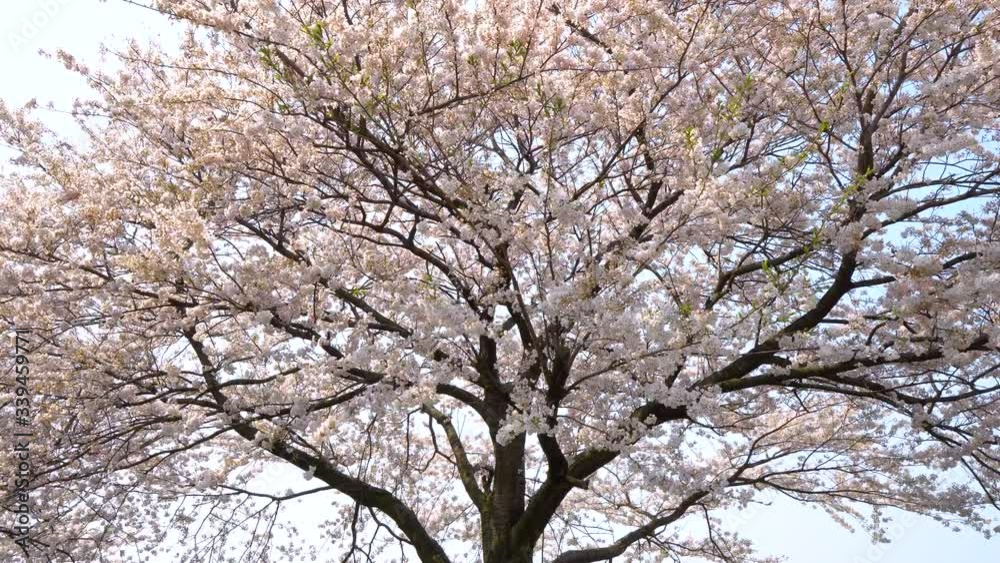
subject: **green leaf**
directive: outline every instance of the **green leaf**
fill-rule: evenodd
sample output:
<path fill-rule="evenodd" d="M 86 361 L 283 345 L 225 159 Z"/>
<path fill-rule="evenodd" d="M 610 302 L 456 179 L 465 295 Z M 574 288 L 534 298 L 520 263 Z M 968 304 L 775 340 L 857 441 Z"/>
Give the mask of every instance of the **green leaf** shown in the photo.
<path fill-rule="evenodd" d="M 528 54 L 528 43 L 519 39 L 513 39 L 509 44 L 508 49 L 508 53 L 512 59 L 523 59 Z"/>
<path fill-rule="evenodd" d="M 327 45 L 324 41 L 324 28 L 321 22 L 318 21 L 312 24 L 303 26 L 302 29 L 313 41 L 322 46 Z"/>
<path fill-rule="evenodd" d="M 696 137 L 697 129 L 693 126 L 688 126 L 683 131 L 685 142 L 689 149 L 693 149 L 695 146 L 697 138 Z"/>

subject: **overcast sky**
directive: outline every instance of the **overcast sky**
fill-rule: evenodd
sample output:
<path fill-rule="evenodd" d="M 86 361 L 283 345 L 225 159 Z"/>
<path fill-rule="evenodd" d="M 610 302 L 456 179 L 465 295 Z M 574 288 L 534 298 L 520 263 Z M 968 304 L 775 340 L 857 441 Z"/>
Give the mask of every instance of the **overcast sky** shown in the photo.
<path fill-rule="evenodd" d="M 0 5 L 0 97 L 11 106 L 20 105 L 35 97 L 41 106 L 52 100 L 57 110 L 67 110 L 75 97 L 88 97 L 87 89 L 80 79 L 64 69 L 57 61 L 40 56 L 39 50 L 53 51 L 63 49 L 86 61 L 99 63 L 99 45 L 120 43 L 126 37 L 159 39 L 169 44 L 178 31 L 159 14 L 116 0 L 1 0 Z M 989 541 L 974 533 L 952 531 L 929 519 L 910 517 L 890 527 L 890 535 L 895 541 L 889 545 L 872 546 L 864 533 L 852 533 L 836 525 L 824 512 L 777 499 L 773 507 L 747 511 L 731 518 L 765 553 L 786 556 L 789 563 L 997 563 L 1000 559 L 1000 538 Z M 318 509 L 329 504 L 320 498 L 305 503 L 303 508 Z M 323 555 L 331 561 L 338 560 L 337 554 L 327 551 Z"/>

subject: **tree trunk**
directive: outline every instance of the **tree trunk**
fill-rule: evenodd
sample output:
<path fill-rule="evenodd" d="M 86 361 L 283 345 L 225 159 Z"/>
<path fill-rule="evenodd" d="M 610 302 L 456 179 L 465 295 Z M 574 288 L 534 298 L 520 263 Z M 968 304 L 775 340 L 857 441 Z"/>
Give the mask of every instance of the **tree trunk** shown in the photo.
<path fill-rule="evenodd" d="M 531 546 L 513 546 L 511 535 L 513 527 L 525 510 L 525 481 L 524 466 L 525 438 L 522 434 L 507 445 L 499 445 L 494 438 L 495 464 L 492 488 L 486 495 L 482 520 L 484 563 L 531 563 Z"/>

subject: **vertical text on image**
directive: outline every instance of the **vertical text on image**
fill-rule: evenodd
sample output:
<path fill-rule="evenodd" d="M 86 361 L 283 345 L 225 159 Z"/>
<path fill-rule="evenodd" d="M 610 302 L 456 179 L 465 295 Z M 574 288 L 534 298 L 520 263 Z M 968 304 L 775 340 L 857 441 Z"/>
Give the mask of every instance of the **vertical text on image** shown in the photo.
<path fill-rule="evenodd" d="M 15 413 L 12 440 L 12 452 L 15 468 L 12 502 L 10 509 L 13 515 L 13 530 L 15 534 L 15 543 L 26 549 L 31 526 L 31 516 L 30 493 L 31 473 L 30 444 L 32 436 L 32 407 L 29 383 L 30 363 L 28 352 L 31 330 L 14 328 L 14 372 L 13 401 Z"/>

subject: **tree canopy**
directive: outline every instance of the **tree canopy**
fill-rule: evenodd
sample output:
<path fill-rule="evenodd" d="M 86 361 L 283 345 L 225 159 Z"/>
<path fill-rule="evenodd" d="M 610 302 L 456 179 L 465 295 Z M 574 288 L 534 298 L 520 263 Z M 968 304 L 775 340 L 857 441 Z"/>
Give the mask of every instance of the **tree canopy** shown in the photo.
<path fill-rule="evenodd" d="M 94 90 L 72 108 L 81 136 L 60 137 L 34 107 L 0 107 L 0 139 L 17 154 L 0 181 L 0 319 L 31 332 L 33 528 L 26 542 L 4 521 L 0 557 L 62 561 L 140 560 L 155 550 L 181 549 L 188 561 L 306 561 L 309 541 L 294 530 L 295 503 L 307 496 L 329 499 L 324 533 L 339 560 L 506 563 L 683 560 L 754 561 L 759 555 L 721 515 L 771 494 L 819 505 L 837 519 L 860 521 L 878 538 L 894 508 L 991 533 L 996 529 L 1000 479 L 1000 229 L 1000 15 L 994 1 L 662 0 L 601 1 L 161 0 L 153 7 L 185 23 L 177 50 L 135 40 L 95 67 L 59 54 Z M 261 488 L 258 475 L 276 465 L 305 477 L 291 492 Z M 12 376 L 5 376 L 0 404 L 14 403 Z M 0 473 L 14 475 L 16 459 L 4 456 Z M 15 433 L 15 419 L 5 414 L 0 429 Z"/>

